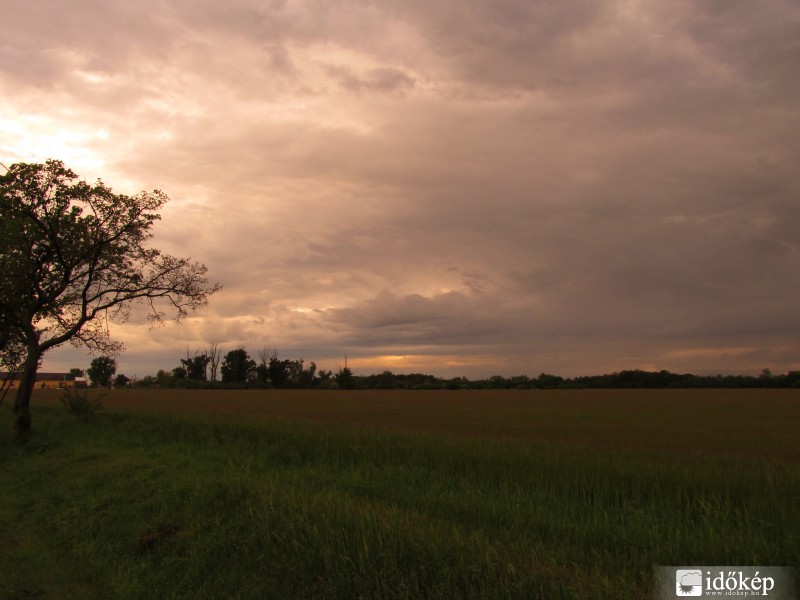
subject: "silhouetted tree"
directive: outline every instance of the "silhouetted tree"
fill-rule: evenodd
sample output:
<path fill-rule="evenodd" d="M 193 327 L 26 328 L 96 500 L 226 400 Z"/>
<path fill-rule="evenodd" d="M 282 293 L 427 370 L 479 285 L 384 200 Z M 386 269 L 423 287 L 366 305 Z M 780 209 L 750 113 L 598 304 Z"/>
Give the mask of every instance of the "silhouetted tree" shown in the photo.
<path fill-rule="evenodd" d="M 350 389 L 353 385 L 353 374 L 351 370 L 347 367 L 347 357 L 345 354 L 345 360 L 344 367 L 340 366 L 338 372 L 334 377 L 336 382 L 341 389 Z"/>
<path fill-rule="evenodd" d="M 377 380 L 376 383 L 378 388 L 383 389 L 390 389 L 394 388 L 395 380 L 395 375 L 391 371 L 385 370 L 381 374 L 377 376 Z"/>
<path fill-rule="evenodd" d="M 209 358 L 210 381 L 215 382 L 217 381 L 217 375 L 219 364 L 221 357 L 221 351 L 217 343 L 213 342 L 209 347 L 206 353 Z"/>
<path fill-rule="evenodd" d="M 227 353 L 223 361 L 221 368 L 222 381 L 225 383 L 245 383 L 255 371 L 256 365 L 255 361 L 251 359 L 245 349 L 240 348 L 231 351 Z"/>
<path fill-rule="evenodd" d="M 264 346 L 255 351 L 258 358 L 255 370 L 255 379 L 265 386 L 269 383 L 270 379 L 269 368 L 269 363 L 272 356 L 277 356 L 277 349 L 270 348 L 266 346 Z"/>
<path fill-rule="evenodd" d="M 163 301 L 176 320 L 206 304 L 208 297 L 219 289 L 219 285 L 209 283 L 204 265 L 166 255 L 148 246 L 154 222 L 159 219 L 158 211 L 167 201 L 166 195 L 159 191 L 129 196 L 114 193 L 99 180 L 92 186 L 81 180 L 60 161 L 50 160 L 43 164 L 13 164 L 0 179 L 0 352 L 15 344 L 24 346 L 25 358 L 20 368 L 20 380 L 14 404 L 14 436 L 21 441 L 27 439 L 31 426 L 30 400 L 41 358 L 48 350 L 68 342 L 110 355 L 122 348 L 110 340 L 106 318 L 125 320 L 130 314 L 132 303 L 142 302 L 147 306 L 151 320 L 161 323 L 167 315 L 156 303 Z"/>
<path fill-rule="evenodd" d="M 285 359 L 281 360 L 275 355 L 270 358 L 267 368 L 269 382 L 275 387 L 284 387 L 289 378 L 289 367 L 292 361 Z"/>
<path fill-rule="evenodd" d="M 333 379 L 333 372 L 330 370 L 326 370 L 323 369 L 319 370 L 318 379 L 321 388 L 329 388 Z"/>
<path fill-rule="evenodd" d="M 186 378 L 194 380 L 206 380 L 207 367 L 210 361 L 210 359 L 206 353 L 201 354 L 197 351 L 191 354 L 187 347 L 187 359 L 181 359 L 181 362 L 186 372 Z"/>
<path fill-rule="evenodd" d="M 536 386 L 543 388 L 550 388 L 557 387 L 562 384 L 564 380 L 562 377 L 555 375 L 543 373 L 540 373 L 536 380 Z"/>
<path fill-rule="evenodd" d="M 111 357 L 105 356 L 100 356 L 92 360 L 90 367 L 86 370 L 93 387 L 111 387 L 113 377 L 116 372 L 117 366 L 116 360 Z"/>
<path fill-rule="evenodd" d="M 303 362 L 301 358 L 300 363 L 301 368 L 299 375 L 299 382 L 302 387 L 307 389 L 312 388 L 316 380 L 315 376 L 317 367 L 315 363 L 312 360 L 307 368 L 302 368 Z"/>

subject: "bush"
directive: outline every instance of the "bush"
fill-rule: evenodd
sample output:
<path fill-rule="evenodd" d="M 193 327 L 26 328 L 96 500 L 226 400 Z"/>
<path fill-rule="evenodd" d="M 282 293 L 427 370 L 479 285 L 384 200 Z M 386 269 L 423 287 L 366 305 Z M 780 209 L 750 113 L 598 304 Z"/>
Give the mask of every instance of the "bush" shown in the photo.
<path fill-rule="evenodd" d="M 88 392 L 80 392 L 74 389 L 68 388 L 64 388 L 59 398 L 59 400 L 64 406 L 76 419 L 88 422 L 95 413 L 103 408 L 101 400 L 106 394 L 101 394 L 94 398 L 90 398 Z"/>

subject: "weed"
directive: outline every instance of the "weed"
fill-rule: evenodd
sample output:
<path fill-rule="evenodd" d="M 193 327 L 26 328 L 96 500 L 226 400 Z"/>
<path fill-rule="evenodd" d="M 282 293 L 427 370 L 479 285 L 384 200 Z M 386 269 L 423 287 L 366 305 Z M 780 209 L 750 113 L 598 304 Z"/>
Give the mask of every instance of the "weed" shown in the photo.
<path fill-rule="evenodd" d="M 137 536 L 135 547 L 136 551 L 140 554 L 148 552 L 163 541 L 175 535 L 180 531 L 180 527 L 173 523 L 169 523 L 156 528 L 148 529 Z"/>
<path fill-rule="evenodd" d="M 101 394 L 93 398 L 89 396 L 88 392 L 82 392 L 69 388 L 64 388 L 58 399 L 61 403 L 76 419 L 87 423 L 94 415 L 97 412 L 103 408 L 102 399 L 106 394 Z"/>

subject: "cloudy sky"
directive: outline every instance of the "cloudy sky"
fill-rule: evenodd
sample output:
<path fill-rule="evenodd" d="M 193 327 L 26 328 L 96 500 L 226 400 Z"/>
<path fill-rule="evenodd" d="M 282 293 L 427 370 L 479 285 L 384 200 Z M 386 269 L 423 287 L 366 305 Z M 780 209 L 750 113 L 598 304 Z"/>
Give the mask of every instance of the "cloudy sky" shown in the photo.
<path fill-rule="evenodd" d="M 575 375 L 635 368 L 716 373 L 800 370 L 800 5 L 794 0 L 141 0 L 0 0 L 0 163 L 59 158 L 90 182 L 99 176 L 120 194 L 161 188 L 171 199 L 156 230 L 155 244 L 166 252 L 203 261 L 224 288 L 205 309 L 182 323 L 152 330 L 135 320 L 111 329 L 126 346 L 119 371 L 138 376 L 177 366 L 184 353 L 217 342 L 225 349 L 275 347 L 283 357 L 314 359 L 320 367 L 336 369 L 345 355 L 357 374 L 386 370 L 476 377 L 546 372 Z M 44 370 L 88 365 L 89 356 L 68 347 L 46 355 Z"/>

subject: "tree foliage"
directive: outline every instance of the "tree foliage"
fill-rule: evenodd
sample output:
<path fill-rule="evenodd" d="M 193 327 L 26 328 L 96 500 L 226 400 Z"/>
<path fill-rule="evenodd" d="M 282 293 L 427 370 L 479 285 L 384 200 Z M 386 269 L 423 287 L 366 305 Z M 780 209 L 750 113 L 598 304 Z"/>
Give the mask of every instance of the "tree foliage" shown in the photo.
<path fill-rule="evenodd" d="M 93 387 L 111 387 L 113 379 L 117 369 L 117 363 L 114 358 L 106 356 L 100 356 L 93 359 L 90 366 L 87 370 L 87 374 Z"/>
<path fill-rule="evenodd" d="M 111 355 L 121 351 L 121 346 L 109 337 L 108 320 L 124 321 L 129 318 L 133 304 L 143 303 L 152 322 L 162 322 L 167 318 L 179 319 L 206 304 L 209 296 L 219 289 L 219 285 L 209 283 L 206 267 L 189 259 L 173 257 L 149 246 L 153 224 L 160 218 L 158 212 L 168 200 L 162 191 L 143 192 L 133 196 L 116 194 L 99 179 L 93 186 L 81 180 L 60 161 L 50 160 L 43 164 L 14 163 L 0 179 L 0 266 L 4 275 L 0 282 L 0 358 L 5 362 L 11 349 L 23 349 L 20 384 L 15 403 L 15 432 L 19 438 L 27 437 L 30 427 L 29 401 L 39 361 L 46 351 L 68 342 Z"/>
<path fill-rule="evenodd" d="M 256 367 L 255 361 L 251 359 L 245 349 L 239 348 L 228 352 L 223 360 L 221 368 L 222 381 L 225 383 L 243 383 L 247 382 L 255 371 Z"/>
<path fill-rule="evenodd" d="M 189 379 L 200 381 L 203 381 L 207 379 L 206 373 L 208 365 L 211 360 L 209 356 L 205 353 L 196 352 L 192 355 L 187 351 L 187 359 L 181 359 L 182 366 L 186 372 L 185 376 Z"/>
<path fill-rule="evenodd" d="M 335 381 L 341 389 L 351 389 L 354 385 L 354 376 L 352 370 L 347 365 L 347 356 L 345 356 L 345 360 L 344 367 L 339 366 L 338 372 L 334 376 Z"/>

